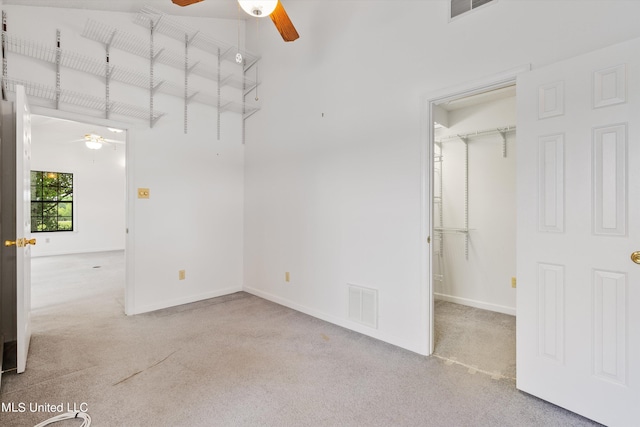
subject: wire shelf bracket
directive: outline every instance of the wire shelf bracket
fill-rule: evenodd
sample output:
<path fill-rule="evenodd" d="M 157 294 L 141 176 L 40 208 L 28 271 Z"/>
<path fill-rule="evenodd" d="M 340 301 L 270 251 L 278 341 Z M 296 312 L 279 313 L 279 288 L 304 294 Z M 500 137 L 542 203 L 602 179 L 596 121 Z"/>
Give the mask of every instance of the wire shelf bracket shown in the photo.
<path fill-rule="evenodd" d="M 514 125 L 504 127 L 500 128 L 496 128 L 484 130 L 463 134 L 451 135 L 440 138 L 434 142 L 439 143 L 455 140 L 461 140 L 465 139 L 469 140 L 470 138 L 493 135 L 497 134 L 501 136 L 502 146 L 502 155 L 505 159 L 507 156 L 507 135 L 512 132 L 516 132 L 516 126 Z"/>

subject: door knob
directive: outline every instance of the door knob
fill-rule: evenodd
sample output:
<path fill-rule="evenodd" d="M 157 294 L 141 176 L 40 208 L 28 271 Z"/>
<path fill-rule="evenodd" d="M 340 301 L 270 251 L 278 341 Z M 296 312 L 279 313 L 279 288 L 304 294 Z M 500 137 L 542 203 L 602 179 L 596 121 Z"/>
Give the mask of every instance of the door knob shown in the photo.
<path fill-rule="evenodd" d="M 636 251 L 631 254 L 631 259 L 634 263 L 639 264 L 640 264 L 640 251 Z"/>
<path fill-rule="evenodd" d="M 35 238 L 27 239 L 25 237 L 24 241 L 24 245 L 36 245 L 36 240 Z"/>
<path fill-rule="evenodd" d="M 25 247 L 27 243 L 27 240 L 23 238 L 19 238 L 14 241 L 12 240 L 5 240 L 4 244 L 6 248 L 7 247 L 15 246 L 20 247 Z"/>

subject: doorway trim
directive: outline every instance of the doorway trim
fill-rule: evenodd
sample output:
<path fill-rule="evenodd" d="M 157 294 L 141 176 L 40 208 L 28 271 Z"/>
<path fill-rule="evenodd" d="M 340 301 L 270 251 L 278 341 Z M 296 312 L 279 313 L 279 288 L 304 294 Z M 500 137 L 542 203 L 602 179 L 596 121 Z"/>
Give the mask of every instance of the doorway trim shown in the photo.
<path fill-rule="evenodd" d="M 122 129 L 126 131 L 125 156 L 125 225 L 126 229 L 125 246 L 125 276 L 124 299 L 124 311 L 126 315 L 131 315 L 135 314 L 135 298 L 134 237 L 135 235 L 133 227 L 135 216 L 135 200 L 134 196 L 136 193 L 134 186 L 134 151 L 133 147 L 135 138 L 135 133 L 134 124 L 80 114 L 81 113 L 68 112 L 35 105 L 32 105 L 32 114 L 102 126 Z"/>
<path fill-rule="evenodd" d="M 434 106 L 441 103 L 466 97 L 516 84 L 516 79 L 519 74 L 529 71 L 532 67 L 529 63 L 496 74 L 439 90 L 422 97 L 421 106 L 421 236 L 421 289 L 422 301 L 421 320 L 424 333 L 420 343 L 421 353 L 427 355 L 434 354 L 434 305 L 432 265 L 433 249 L 431 244 L 433 233 L 433 178 L 434 112 Z"/>

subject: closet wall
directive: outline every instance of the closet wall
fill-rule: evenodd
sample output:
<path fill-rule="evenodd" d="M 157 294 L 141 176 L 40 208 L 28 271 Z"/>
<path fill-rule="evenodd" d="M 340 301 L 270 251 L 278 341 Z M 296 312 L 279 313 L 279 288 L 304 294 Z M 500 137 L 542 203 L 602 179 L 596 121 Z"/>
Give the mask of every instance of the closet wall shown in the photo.
<path fill-rule="evenodd" d="M 460 108 L 448 105 L 448 128 L 436 129 L 435 140 L 442 142 L 436 145 L 436 165 L 436 195 L 440 192 L 438 179 L 442 179 L 441 200 L 434 199 L 434 221 L 443 227 L 441 247 L 439 239 L 434 239 L 434 286 L 436 298 L 509 314 L 515 314 L 515 292 L 511 280 L 516 271 L 515 242 L 516 211 L 515 198 L 515 131 L 506 132 L 506 157 L 503 136 L 499 133 L 485 133 L 468 137 L 468 187 L 465 192 L 465 143 L 456 136 L 493 129 L 513 127 L 516 120 L 515 96 L 511 96 Z M 465 233 L 457 229 L 465 229 L 465 203 L 468 214 L 468 242 L 465 242 Z M 439 223 L 439 203 L 442 203 L 442 217 Z"/>

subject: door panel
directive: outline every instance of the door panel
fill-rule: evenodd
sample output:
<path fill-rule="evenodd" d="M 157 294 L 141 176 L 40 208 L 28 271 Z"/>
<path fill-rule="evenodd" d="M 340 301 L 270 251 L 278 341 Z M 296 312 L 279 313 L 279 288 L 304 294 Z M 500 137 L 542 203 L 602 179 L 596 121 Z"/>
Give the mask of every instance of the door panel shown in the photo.
<path fill-rule="evenodd" d="M 31 113 L 23 86 L 16 86 L 16 240 L 20 243 L 16 244 L 17 282 L 16 290 L 17 298 L 17 373 L 25 372 L 27 357 L 31 335 L 30 317 L 31 313 L 31 260 L 30 245 L 36 243 L 31 238 L 30 204 L 31 200 L 30 187 L 31 133 Z"/>
<path fill-rule="evenodd" d="M 640 124 L 640 40 L 632 40 L 522 74 L 517 81 L 518 123 L 518 223 L 517 256 L 518 291 L 517 296 L 517 388 L 607 425 L 630 425 L 640 419 L 640 312 L 640 266 L 630 260 L 631 253 L 640 249 Z"/>

